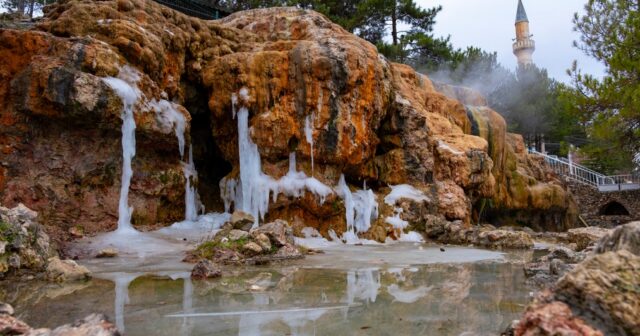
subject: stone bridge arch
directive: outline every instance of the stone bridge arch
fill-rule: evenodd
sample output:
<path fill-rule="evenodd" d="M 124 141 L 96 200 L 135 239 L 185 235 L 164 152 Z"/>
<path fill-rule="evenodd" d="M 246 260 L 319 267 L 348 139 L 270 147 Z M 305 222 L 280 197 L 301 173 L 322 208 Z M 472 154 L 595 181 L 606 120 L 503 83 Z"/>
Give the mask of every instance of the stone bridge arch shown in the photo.
<path fill-rule="evenodd" d="M 601 192 L 596 188 L 569 180 L 568 185 L 578 206 L 581 218 L 591 226 L 595 226 L 612 227 L 632 221 L 640 221 L 640 190 L 605 192 Z"/>

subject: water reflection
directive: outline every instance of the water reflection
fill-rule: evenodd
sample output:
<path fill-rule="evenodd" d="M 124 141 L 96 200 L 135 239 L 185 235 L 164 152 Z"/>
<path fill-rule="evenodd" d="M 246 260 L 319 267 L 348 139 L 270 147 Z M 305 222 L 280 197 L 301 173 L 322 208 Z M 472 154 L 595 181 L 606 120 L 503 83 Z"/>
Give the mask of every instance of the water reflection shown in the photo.
<path fill-rule="evenodd" d="M 46 284 L 23 286 L 8 283 L 0 287 L 0 299 L 10 302 L 27 322 L 42 327 L 53 327 L 98 311 L 113 317 L 119 329 L 131 335 L 242 335 L 413 334 L 459 335 L 466 332 L 477 334 L 497 334 L 520 314 L 531 290 L 526 284 L 521 264 L 498 260 L 448 262 L 444 264 L 403 265 L 380 262 L 383 258 L 393 259 L 387 255 L 371 253 L 372 257 L 349 267 L 345 261 L 335 259 L 330 255 L 317 262 L 312 259 L 300 263 L 279 266 L 226 268 L 227 276 L 213 281 L 192 282 L 184 269 L 149 272 L 146 267 L 140 272 L 119 272 L 107 271 L 95 273 L 98 278 L 86 284 L 65 286 Z M 328 260 L 334 262 L 335 268 L 327 267 Z"/>

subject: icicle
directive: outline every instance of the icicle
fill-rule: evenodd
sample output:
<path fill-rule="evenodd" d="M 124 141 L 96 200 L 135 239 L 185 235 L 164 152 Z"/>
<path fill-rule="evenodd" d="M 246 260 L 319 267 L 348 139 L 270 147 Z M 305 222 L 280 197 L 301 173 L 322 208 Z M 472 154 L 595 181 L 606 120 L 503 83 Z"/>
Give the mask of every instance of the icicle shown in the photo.
<path fill-rule="evenodd" d="M 119 204 L 118 232 L 131 232 L 135 231 L 131 223 L 131 219 L 133 207 L 129 207 L 128 198 L 132 175 L 133 175 L 132 164 L 132 160 L 136 153 L 136 146 L 135 131 L 136 127 L 133 108 L 141 95 L 140 91 L 137 87 L 137 83 L 140 78 L 139 73 L 134 69 L 128 66 L 124 66 L 120 71 L 118 78 L 110 77 L 104 78 L 103 81 L 112 88 L 121 99 L 123 103 L 123 110 L 121 116 L 123 121 L 122 130 L 122 141 L 123 159 L 121 185 Z"/>
<path fill-rule="evenodd" d="M 187 164 L 183 163 L 183 170 L 186 181 L 185 184 L 185 220 L 190 221 L 196 221 L 203 207 L 199 199 L 195 183 L 198 179 L 198 175 L 193 160 L 193 151 L 190 145 L 189 152 L 189 159 Z"/>
<path fill-rule="evenodd" d="M 238 118 L 238 141 L 240 172 L 240 181 L 222 179 L 220 187 L 226 210 L 229 210 L 233 199 L 236 209 L 251 213 L 255 219 L 254 227 L 258 226 L 259 220 L 263 219 L 268 210 L 270 194 L 275 201 L 280 193 L 299 198 L 306 189 L 321 198 L 321 202 L 334 191 L 314 178 L 309 178 L 302 172 L 297 172 L 295 153 L 290 154 L 289 172 L 279 180 L 275 180 L 262 172 L 260 155 L 257 145 L 250 139 L 249 118 L 249 110 L 245 107 L 241 107 L 236 111 L 236 106 L 240 98 L 245 102 L 250 99 L 247 89 L 241 89 L 238 96 L 232 96 L 233 115 Z"/>
<path fill-rule="evenodd" d="M 346 212 L 345 213 L 347 224 L 347 230 L 343 235 L 343 240 L 349 244 L 355 243 L 359 241 L 357 234 L 368 231 L 371 226 L 371 221 L 378 217 L 378 206 L 376 197 L 372 190 L 359 190 L 354 193 L 351 192 L 345 180 L 344 175 L 341 175 L 337 189 L 338 195 L 343 199 Z"/>
<path fill-rule="evenodd" d="M 313 130 L 315 118 L 314 114 L 312 113 L 311 115 L 306 117 L 305 122 L 305 127 L 304 131 L 305 133 L 305 137 L 310 146 L 311 165 L 312 167 L 312 177 L 314 174 L 314 149 L 313 134 Z"/>

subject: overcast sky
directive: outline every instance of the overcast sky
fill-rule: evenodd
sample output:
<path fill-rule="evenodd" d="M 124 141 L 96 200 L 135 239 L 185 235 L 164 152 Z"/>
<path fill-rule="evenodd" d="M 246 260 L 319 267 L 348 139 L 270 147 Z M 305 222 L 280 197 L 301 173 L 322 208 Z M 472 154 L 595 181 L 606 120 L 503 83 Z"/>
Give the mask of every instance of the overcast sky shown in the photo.
<path fill-rule="evenodd" d="M 425 8 L 442 5 L 443 9 L 436 18 L 435 34 L 443 36 L 451 35 L 451 40 L 455 47 L 464 48 L 471 45 L 479 47 L 487 51 L 495 51 L 498 55 L 498 61 L 508 68 L 516 68 L 516 59 L 512 52 L 512 39 L 516 37 L 514 26 L 518 0 L 415 0 L 418 4 Z M 580 67 L 587 73 L 602 76 L 603 66 L 572 46 L 573 41 L 579 39 L 579 35 L 573 31 L 572 17 L 575 12 L 582 12 L 586 0 L 523 0 L 530 23 L 530 29 L 536 44 L 536 50 L 533 56 L 535 63 L 540 67 L 548 69 L 550 76 L 565 82 L 569 80 L 566 71 L 574 60 L 578 60 Z"/>

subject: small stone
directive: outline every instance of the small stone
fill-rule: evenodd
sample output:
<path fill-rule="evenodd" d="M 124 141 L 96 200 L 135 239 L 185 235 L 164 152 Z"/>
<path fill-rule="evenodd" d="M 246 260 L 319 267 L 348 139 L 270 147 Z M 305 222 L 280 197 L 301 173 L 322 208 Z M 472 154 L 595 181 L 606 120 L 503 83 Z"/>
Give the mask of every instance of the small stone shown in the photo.
<path fill-rule="evenodd" d="M 118 256 L 119 252 L 117 249 L 113 248 L 105 248 L 107 249 L 100 250 L 96 256 L 96 258 L 113 258 L 117 256 Z"/>
<path fill-rule="evenodd" d="M 82 227 L 73 227 L 68 230 L 69 234 L 71 234 L 73 238 L 77 238 L 76 239 L 84 237 L 84 231 Z"/>
<path fill-rule="evenodd" d="M 8 259 L 8 264 L 11 268 L 18 269 L 20 268 L 21 264 L 21 259 L 19 255 L 15 254 L 11 254 Z"/>
<path fill-rule="evenodd" d="M 297 247 L 294 246 L 290 244 L 288 244 L 282 247 L 276 252 L 275 257 L 279 259 L 299 259 L 304 257 L 304 256 Z"/>
<path fill-rule="evenodd" d="M 0 314 L 9 315 L 14 315 L 14 308 L 10 305 L 6 303 L 0 303 Z"/>
<path fill-rule="evenodd" d="M 260 245 L 263 250 L 267 251 L 271 250 L 272 246 L 271 242 L 269 238 L 266 234 L 262 233 L 259 233 L 254 235 L 254 240 Z"/>
<path fill-rule="evenodd" d="M 234 229 L 235 230 L 231 230 L 228 236 L 229 240 L 232 241 L 232 242 L 241 240 L 246 238 L 249 237 L 249 233 L 246 231 Z"/>
<path fill-rule="evenodd" d="M 243 253 L 244 252 L 250 255 L 257 255 L 263 253 L 263 250 L 261 246 L 254 242 L 249 242 L 242 246 Z"/>
<path fill-rule="evenodd" d="M 0 255 L 4 254 L 6 251 L 7 242 L 3 241 L 0 241 Z"/>
<path fill-rule="evenodd" d="M 57 257 L 53 257 L 48 260 L 48 267 L 47 265 L 45 276 L 47 280 L 56 282 L 77 281 L 86 280 L 91 277 L 91 273 L 86 267 L 79 265 L 74 260 L 61 260 Z"/>
<path fill-rule="evenodd" d="M 194 267 L 191 273 L 191 279 L 201 280 L 206 279 L 217 278 L 221 276 L 222 274 L 221 268 L 218 265 L 211 261 L 202 259 Z"/>
<path fill-rule="evenodd" d="M 235 211 L 232 215 L 231 222 L 233 229 L 237 229 L 249 232 L 253 226 L 255 222 L 255 218 L 250 214 L 240 211 Z"/>

